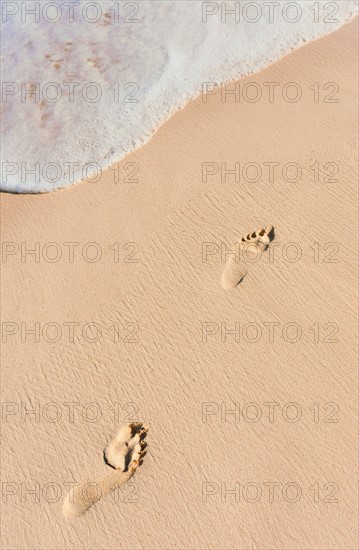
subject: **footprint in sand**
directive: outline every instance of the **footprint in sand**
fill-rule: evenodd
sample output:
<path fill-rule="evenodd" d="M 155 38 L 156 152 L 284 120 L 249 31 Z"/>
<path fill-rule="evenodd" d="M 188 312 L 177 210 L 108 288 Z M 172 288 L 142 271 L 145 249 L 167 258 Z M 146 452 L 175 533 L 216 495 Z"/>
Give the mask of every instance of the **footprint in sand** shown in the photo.
<path fill-rule="evenodd" d="M 104 459 L 107 465 L 112 467 L 113 471 L 99 479 L 95 483 L 87 481 L 74 488 L 65 498 L 62 509 L 64 516 L 69 519 L 73 519 L 78 517 L 85 513 L 92 505 L 103 497 L 122 485 L 128 481 L 142 462 L 143 457 L 145 453 L 146 444 L 144 440 L 147 434 L 147 428 L 141 423 L 132 423 L 123 426 L 115 437 L 106 448 L 104 452 Z M 96 485 L 95 489 L 92 493 L 88 490 L 90 485 Z"/>
<path fill-rule="evenodd" d="M 255 232 L 249 233 L 246 237 L 242 237 L 239 243 L 239 258 L 235 255 L 231 255 L 222 274 L 221 283 L 222 288 L 226 290 L 233 288 L 239 284 L 241 280 L 245 277 L 248 271 L 242 260 L 243 255 L 241 252 L 245 251 L 247 259 L 251 258 L 256 259 L 259 249 L 263 252 L 274 238 L 274 226 L 271 225 L 265 228 L 262 228 Z"/>
<path fill-rule="evenodd" d="M 123 426 L 112 441 L 107 446 L 104 451 L 104 459 L 105 463 L 115 469 L 119 469 L 125 472 L 127 471 L 132 460 L 133 454 L 136 449 L 137 445 L 141 444 L 147 432 L 147 430 L 142 423 L 131 423 Z"/>

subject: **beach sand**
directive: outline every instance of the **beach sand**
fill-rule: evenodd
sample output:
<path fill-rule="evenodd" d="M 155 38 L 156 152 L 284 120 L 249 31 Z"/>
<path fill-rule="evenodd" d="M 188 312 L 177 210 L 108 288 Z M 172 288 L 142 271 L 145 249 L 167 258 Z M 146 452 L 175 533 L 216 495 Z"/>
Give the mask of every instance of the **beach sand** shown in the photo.
<path fill-rule="evenodd" d="M 3 286 L 2 305 L 3 338 L 2 349 L 3 414 L 2 423 L 2 548 L 111 549 L 351 549 L 357 547 L 357 421 L 356 282 L 357 276 L 356 139 L 357 25 L 356 21 L 302 48 L 259 73 L 239 81 L 240 87 L 255 81 L 264 97 L 256 103 L 226 95 L 224 103 L 219 93 L 193 101 L 162 126 L 150 142 L 118 164 L 120 182 L 114 183 L 114 171 L 106 171 L 99 182 L 84 182 L 62 191 L 38 196 L 2 195 Z M 100 500 L 83 516 L 70 522 L 60 512 L 71 482 L 96 481 L 108 471 L 101 453 L 123 422 L 142 421 L 149 427 L 147 456 L 129 484 Z M 259 260 L 248 265 L 248 273 L 237 288 L 226 291 L 221 288 L 224 245 L 232 246 L 241 236 L 272 223 L 276 228 L 275 240 Z M 295 103 L 282 98 L 295 90 L 286 84 L 298 82 L 303 96 Z M 240 161 L 240 181 L 224 173 L 224 168 L 231 169 Z M 40 254 L 21 256 L 21 243 Z M 274 102 L 268 102 L 268 83 L 274 83 Z M 24 333 L 38 323 L 39 335 Z M 134 170 L 136 182 L 122 181 Z M 262 170 L 260 181 L 254 181 L 258 164 Z M 204 181 L 203 170 L 216 172 Z M 299 165 L 302 176 L 293 181 Z M 98 262 L 89 261 L 102 251 Z M 63 256 L 52 263 L 55 252 Z M 272 166 L 276 177 L 267 177 Z M 32 406 L 37 414 L 25 414 Z"/>

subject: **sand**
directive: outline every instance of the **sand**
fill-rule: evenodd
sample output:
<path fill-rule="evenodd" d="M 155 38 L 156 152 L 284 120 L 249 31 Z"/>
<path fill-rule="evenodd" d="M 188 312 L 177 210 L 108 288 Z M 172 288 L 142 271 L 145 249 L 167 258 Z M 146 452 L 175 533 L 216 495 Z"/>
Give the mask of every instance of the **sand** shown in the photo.
<path fill-rule="evenodd" d="M 119 164 L 120 175 L 129 161 L 138 167 L 138 182 L 115 184 L 110 170 L 96 183 L 83 182 L 64 191 L 39 196 L 2 195 L 2 240 L 8 252 L 20 251 L 2 258 L 3 293 L 2 298 L 3 341 L 2 346 L 3 415 L 2 420 L 2 547 L 8 549 L 118 549 L 351 549 L 357 547 L 357 397 L 356 266 L 356 137 L 357 25 L 357 20 L 336 32 L 303 47 L 272 66 L 239 82 L 242 87 L 253 81 L 268 91 L 264 83 L 276 82 L 274 101 L 234 101 L 233 95 L 222 102 L 220 93 L 193 101 L 159 130 L 151 142 Z M 124 422 L 143 421 L 149 428 L 147 456 L 129 483 L 103 498 L 73 522 L 62 516 L 62 503 L 72 483 L 100 479 L 110 470 L 103 460 L 102 451 Z M 277 236 L 259 260 L 247 266 L 249 272 L 237 288 L 225 291 L 220 287 L 227 251 L 242 235 L 273 223 Z M 280 93 L 289 82 L 300 83 L 302 98 L 296 103 L 284 100 Z M 31 249 L 38 247 L 39 256 L 21 256 L 21 242 Z M 233 168 L 240 161 L 240 181 L 220 170 Z M 260 165 L 263 178 L 256 182 L 251 170 Z M 24 333 L 37 324 L 38 335 Z M 295 174 L 299 164 L 302 176 L 294 183 Z M 63 255 L 57 262 L 49 261 L 55 253 Z M 319 102 L 313 98 L 319 82 Z M 279 172 L 268 178 L 270 166 Z M 204 181 L 203 171 L 215 173 Z M 98 262 L 89 261 L 102 251 Z M 25 414 L 32 406 L 36 414 Z M 73 262 L 68 253 L 74 247 Z"/>

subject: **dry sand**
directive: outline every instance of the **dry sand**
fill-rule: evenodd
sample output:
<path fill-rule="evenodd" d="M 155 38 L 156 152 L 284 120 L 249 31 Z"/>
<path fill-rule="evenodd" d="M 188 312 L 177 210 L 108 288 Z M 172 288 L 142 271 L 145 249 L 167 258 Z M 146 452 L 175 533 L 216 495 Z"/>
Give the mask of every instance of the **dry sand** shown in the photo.
<path fill-rule="evenodd" d="M 139 183 L 113 182 L 113 172 L 107 171 L 98 183 L 83 183 L 66 190 L 43 196 L 2 196 L 2 242 L 24 243 L 31 249 L 37 241 L 45 257 L 54 253 L 45 243 L 57 242 L 64 256 L 56 263 L 13 254 L 3 266 L 2 320 L 8 330 L 19 330 L 2 344 L 3 417 L 2 426 L 2 547 L 8 549 L 116 549 L 348 549 L 357 548 L 357 468 L 356 295 L 356 130 L 357 21 L 305 47 L 258 74 L 242 80 L 239 84 L 279 82 L 279 92 L 287 82 L 299 82 L 304 96 L 296 104 L 278 99 L 236 103 L 231 95 L 223 104 L 219 94 L 192 102 L 161 128 L 150 143 L 119 164 L 120 174 L 128 161 L 137 164 Z M 123 422 L 142 421 L 149 425 L 148 454 L 128 486 L 102 499 L 78 520 L 68 521 L 60 511 L 71 482 L 95 481 L 109 471 L 102 458 L 102 450 Z M 276 225 L 276 246 L 251 265 L 244 280 L 235 290 L 223 291 L 219 282 L 224 266 L 219 252 L 222 242 L 230 244 L 249 231 L 271 224 Z M 219 173 L 202 182 L 202 163 L 258 163 L 263 169 L 262 181 L 255 183 L 230 177 L 222 184 Z M 101 245 L 102 258 L 94 264 L 84 260 L 80 252 L 89 241 Z M 283 166 L 293 161 L 302 167 L 302 177 L 294 184 L 281 176 Z M 40 323 L 40 342 L 32 335 L 21 338 L 21 322 L 28 328 Z M 334 88 L 323 89 L 325 82 L 338 84 L 337 104 L 322 101 Z M 103 333 L 96 343 L 87 342 L 94 333 L 82 328 L 95 321 Z M 268 182 L 267 162 L 280 163 L 274 182 Z M 57 342 L 45 341 L 55 337 L 48 323 L 57 323 L 63 330 Z M 69 261 L 67 242 L 78 242 L 73 263 Z M 137 263 L 124 263 L 124 257 L 138 248 Z M 320 102 L 314 102 L 312 87 L 317 81 L 321 90 Z M 77 322 L 75 342 L 69 343 L 69 324 Z M 323 180 L 336 166 L 340 169 L 332 182 Z M 240 416 L 224 413 L 239 402 Z M 114 261 L 113 243 L 119 243 L 119 262 Z M 310 168 L 317 162 L 320 169 L 318 182 Z M 202 259 L 203 242 L 214 254 Z M 24 414 L 30 406 L 37 407 L 38 416 Z M 301 258 L 294 262 L 295 246 L 300 246 Z M 240 334 L 225 334 L 237 324 Z"/>

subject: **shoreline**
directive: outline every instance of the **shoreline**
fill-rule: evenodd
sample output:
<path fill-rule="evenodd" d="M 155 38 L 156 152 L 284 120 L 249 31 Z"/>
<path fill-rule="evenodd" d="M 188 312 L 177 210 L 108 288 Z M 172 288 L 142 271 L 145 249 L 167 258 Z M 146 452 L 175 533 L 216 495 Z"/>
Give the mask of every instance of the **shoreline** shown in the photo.
<path fill-rule="evenodd" d="M 137 151 L 148 144 L 163 126 L 169 122 L 176 114 L 186 108 L 190 103 L 198 101 L 205 96 L 202 85 L 202 90 L 185 100 L 183 104 L 171 108 L 168 113 L 163 116 L 162 120 L 155 129 L 154 129 L 147 135 L 142 136 L 138 145 L 133 149 L 125 153 L 115 161 L 102 167 L 98 163 L 98 170 L 96 167 L 96 172 L 89 177 L 76 180 L 50 191 L 18 192 L 14 192 L 6 190 L 0 190 L 0 193 L 19 195 L 40 195 L 59 191 L 63 191 L 74 186 L 83 185 L 90 183 L 98 183 L 119 164 L 123 163 Z M 349 25 L 352 25 L 359 20 L 358 14 L 353 14 L 351 19 L 346 21 L 338 28 L 333 30 L 328 33 L 312 39 L 308 42 L 304 41 L 301 45 L 296 46 L 286 53 L 273 60 L 265 62 L 262 68 L 249 73 L 243 76 L 230 76 L 225 80 L 219 83 L 209 82 L 207 84 L 215 84 L 220 90 L 224 87 L 238 84 L 244 80 L 248 80 L 251 77 L 260 74 L 287 57 L 307 46 L 330 35 L 339 31 Z M 84 170 L 90 162 L 83 166 L 82 171 Z"/>

